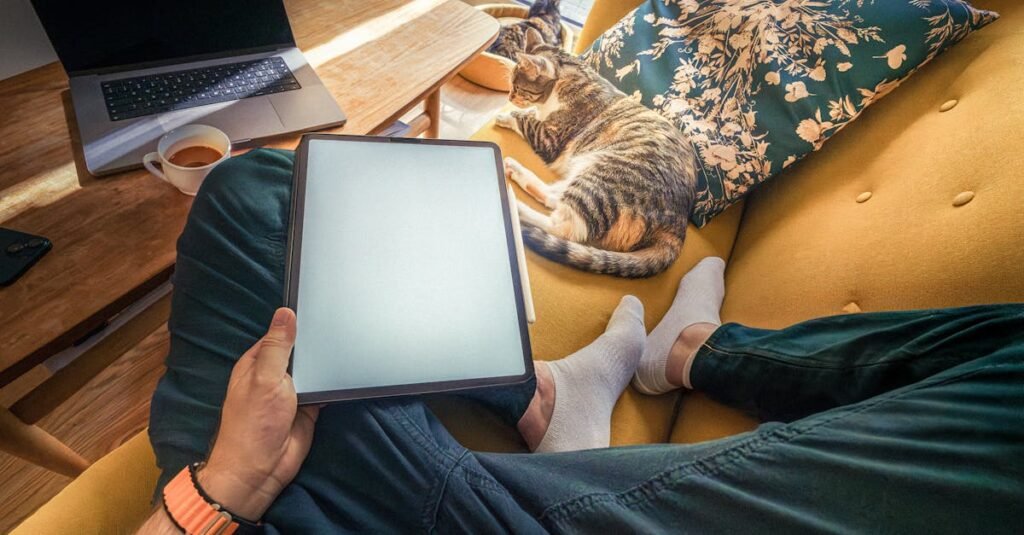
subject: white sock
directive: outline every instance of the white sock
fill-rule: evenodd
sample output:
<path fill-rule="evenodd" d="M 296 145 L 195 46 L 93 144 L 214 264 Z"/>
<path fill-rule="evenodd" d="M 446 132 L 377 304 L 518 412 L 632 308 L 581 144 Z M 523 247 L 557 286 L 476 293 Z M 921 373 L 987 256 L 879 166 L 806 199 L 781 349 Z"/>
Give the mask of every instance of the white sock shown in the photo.
<path fill-rule="evenodd" d="M 643 305 L 636 297 L 627 295 L 623 298 L 613 314 L 604 333 L 588 346 L 565 358 L 547 363 L 554 381 L 555 398 L 551 422 L 535 452 L 557 452 L 608 447 L 610 443 L 610 423 L 612 411 L 616 402 L 628 383 L 642 355 L 646 333 L 643 321 Z"/>
<path fill-rule="evenodd" d="M 677 388 L 666 378 L 666 366 L 670 351 L 681 332 L 688 326 L 699 323 L 721 324 L 720 311 L 724 295 L 724 277 L 725 261 L 717 257 L 707 257 L 701 261 L 682 278 L 674 302 L 659 324 L 654 328 L 647 338 L 645 350 L 632 382 L 635 388 L 643 393 L 653 395 L 664 393 Z M 684 367 L 683 382 L 689 387 L 689 362 Z"/>

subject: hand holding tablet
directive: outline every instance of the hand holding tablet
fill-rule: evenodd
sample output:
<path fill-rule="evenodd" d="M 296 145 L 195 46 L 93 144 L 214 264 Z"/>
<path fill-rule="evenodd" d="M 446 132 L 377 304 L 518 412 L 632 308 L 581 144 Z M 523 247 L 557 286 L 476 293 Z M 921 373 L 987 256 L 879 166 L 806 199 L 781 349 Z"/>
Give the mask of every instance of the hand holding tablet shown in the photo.
<path fill-rule="evenodd" d="M 477 142 L 320 135 L 305 135 L 296 155 L 285 301 L 298 314 L 298 329 L 291 370 L 301 403 L 308 403 L 457 390 L 521 382 L 534 374 L 526 319 L 531 315 L 514 202 L 505 183 L 500 151 L 495 144 Z"/>

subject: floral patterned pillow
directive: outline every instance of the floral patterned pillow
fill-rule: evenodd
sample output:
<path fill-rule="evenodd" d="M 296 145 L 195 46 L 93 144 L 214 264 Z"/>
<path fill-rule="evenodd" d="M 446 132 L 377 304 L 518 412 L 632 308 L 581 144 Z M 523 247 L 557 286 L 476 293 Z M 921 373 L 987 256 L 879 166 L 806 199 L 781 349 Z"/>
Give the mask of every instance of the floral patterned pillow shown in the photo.
<path fill-rule="evenodd" d="M 679 125 L 697 149 L 702 163 L 692 221 L 699 227 L 784 168 L 823 146 L 824 142 L 927 62 L 971 32 L 999 18 L 996 13 L 976 9 L 962 0 L 648 0 L 605 33 L 584 56 L 588 63 L 627 94 L 631 94 Z"/>

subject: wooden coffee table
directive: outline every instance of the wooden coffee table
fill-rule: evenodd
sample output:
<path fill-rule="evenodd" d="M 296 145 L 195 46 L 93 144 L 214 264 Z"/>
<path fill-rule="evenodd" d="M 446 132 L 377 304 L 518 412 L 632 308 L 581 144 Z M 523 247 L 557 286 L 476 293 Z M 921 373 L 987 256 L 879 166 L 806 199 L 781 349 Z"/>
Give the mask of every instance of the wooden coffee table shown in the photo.
<path fill-rule="evenodd" d="M 85 169 L 66 78 L 59 64 L 51 64 L 0 82 L 0 222 L 2 226 L 48 237 L 55 247 L 39 264 L 12 286 L 0 289 L 0 387 L 7 385 L 58 352 L 103 326 L 124 308 L 169 279 L 174 268 L 176 243 L 193 200 L 140 170 L 102 178 L 91 177 Z M 378 133 L 424 100 L 426 112 L 411 121 L 412 135 L 422 133 L 436 137 L 440 120 L 440 87 L 496 38 L 498 22 L 457 0 L 285 0 L 298 45 L 348 116 L 348 124 L 329 132 L 352 134 Z M 86 364 L 67 368 L 7 409 L 0 407 L 0 448 L 72 477 L 89 463 L 33 423 L 89 378 L 79 376 L 96 367 Z M 148 315 L 149 321 L 166 322 L 166 299 Z M 263 146 L 295 148 L 299 136 L 288 136 Z"/>

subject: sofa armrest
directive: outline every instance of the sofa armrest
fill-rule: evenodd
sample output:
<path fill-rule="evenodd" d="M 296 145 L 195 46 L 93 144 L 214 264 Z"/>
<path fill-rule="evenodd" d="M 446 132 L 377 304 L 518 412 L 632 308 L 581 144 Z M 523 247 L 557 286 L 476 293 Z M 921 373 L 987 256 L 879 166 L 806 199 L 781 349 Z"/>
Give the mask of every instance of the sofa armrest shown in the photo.
<path fill-rule="evenodd" d="M 153 508 L 150 500 L 159 473 L 147 433 L 143 431 L 95 463 L 48 502 L 29 517 L 13 531 L 11 535 L 24 535 L 46 533 L 60 534 L 71 533 L 86 535 L 96 534 L 133 533 L 150 514 Z"/>

